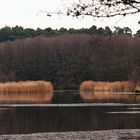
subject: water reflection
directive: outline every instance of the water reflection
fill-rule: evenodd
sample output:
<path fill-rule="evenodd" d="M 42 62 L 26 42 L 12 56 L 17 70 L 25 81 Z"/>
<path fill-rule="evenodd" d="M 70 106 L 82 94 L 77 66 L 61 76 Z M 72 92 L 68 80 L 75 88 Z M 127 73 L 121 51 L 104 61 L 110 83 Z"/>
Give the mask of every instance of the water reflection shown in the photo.
<path fill-rule="evenodd" d="M 53 97 L 53 92 L 48 93 L 50 92 L 44 93 L 46 92 L 42 93 L 38 93 L 34 92 L 36 93 L 0 93 L 0 101 L 1 105 L 3 103 L 9 103 L 7 104 L 12 103 L 50 103 Z"/>
<path fill-rule="evenodd" d="M 47 132 L 70 131 L 98 130 L 119 129 L 140 129 L 140 95 L 128 94 L 105 92 L 80 92 L 75 91 L 69 92 L 63 91 L 65 92 L 59 92 L 54 93 L 54 96 L 51 101 L 51 104 L 42 106 L 36 105 L 34 106 L 25 104 L 23 107 L 22 105 L 18 106 L 18 104 L 14 106 L 9 104 L 9 105 L 0 104 L 0 134 L 15 134 L 32 133 Z M 25 95 L 32 98 L 34 102 L 42 103 L 46 103 L 48 101 L 46 95 L 40 94 L 42 95 L 36 94 Z M 4 95 L 0 100 L 2 101 L 3 98 L 8 99 L 9 103 L 14 99 L 11 94 L 11 101 L 8 95 Z M 105 104 L 107 103 L 114 103 L 113 105 Z M 91 102 L 87 105 L 86 102 Z M 103 103 L 101 104 L 95 104 L 97 103 Z M 124 103 L 122 104 L 116 104 L 118 103 Z M 22 97 L 22 95 L 18 98 Z"/>
<path fill-rule="evenodd" d="M 140 95 L 138 95 L 130 93 L 123 93 L 125 92 L 120 93 L 106 92 L 82 92 L 81 90 L 80 95 L 80 96 L 85 102 L 89 102 L 102 103 L 134 103 L 132 104 L 136 103 L 140 103 Z"/>
<path fill-rule="evenodd" d="M 80 96 L 79 91 L 59 91 L 61 92 L 56 91 L 55 93 L 54 91 L 54 95 L 51 103 L 57 104 L 70 103 L 82 103 L 83 102 Z"/>
<path fill-rule="evenodd" d="M 78 106 L 73 107 L 69 106 L 65 107 L 19 107 L 9 108 L 5 110 L 0 113 L 0 134 L 8 134 L 35 133 L 43 132 L 74 131 L 95 130 L 121 129 L 140 129 L 140 113 L 131 113 L 131 111 L 128 106 L 96 106 L 93 105 L 89 106 L 81 106 L 83 107 Z M 140 108 L 140 106 L 135 106 L 136 108 Z M 129 112 L 129 114 L 125 113 L 122 112 Z M 117 112 L 115 113 L 110 113 L 112 112 Z"/>
<path fill-rule="evenodd" d="M 36 104 L 49 103 L 56 104 L 61 103 L 59 104 L 68 103 L 83 103 L 87 102 L 98 103 L 135 103 L 140 103 L 140 94 L 137 95 L 133 93 L 125 92 L 116 92 L 100 91 L 94 92 L 72 91 L 59 91 L 61 92 L 39 93 L 0 93 L 0 104 L 20 104 L 24 103 L 25 104 Z"/>

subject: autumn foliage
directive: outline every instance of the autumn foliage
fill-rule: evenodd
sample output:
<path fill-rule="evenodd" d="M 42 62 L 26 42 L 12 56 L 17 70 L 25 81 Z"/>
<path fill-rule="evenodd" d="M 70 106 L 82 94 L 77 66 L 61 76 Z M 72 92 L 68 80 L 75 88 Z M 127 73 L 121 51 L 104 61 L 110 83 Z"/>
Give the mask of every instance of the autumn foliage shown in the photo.
<path fill-rule="evenodd" d="M 136 37 L 126 36 L 128 35 L 118 36 L 91 35 L 81 34 L 76 34 L 68 35 L 63 35 L 54 37 L 40 36 L 33 38 L 22 39 L 18 40 L 5 42 L 0 44 L 0 82 L 17 81 L 25 81 L 29 80 L 33 81 L 40 80 L 51 81 L 56 88 L 67 89 L 78 89 L 80 83 L 87 79 L 91 79 L 95 81 L 113 82 L 114 81 L 127 81 L 132 80 L 137 82 L 140 78 L 139 72 L 140 68 L 140 39 Z M 108 86 L 104 86 L 105 89 L 110 88 Z"/>

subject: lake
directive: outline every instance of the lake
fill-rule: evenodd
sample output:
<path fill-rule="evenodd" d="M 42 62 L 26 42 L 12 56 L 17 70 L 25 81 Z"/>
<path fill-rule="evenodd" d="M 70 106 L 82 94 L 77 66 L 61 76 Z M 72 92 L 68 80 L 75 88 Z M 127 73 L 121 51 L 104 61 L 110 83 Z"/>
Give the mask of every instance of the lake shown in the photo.
<path fill-rule="evenodd" d="M 140 95 L 128 94 L 116 93 L 118 94 L 110 93 L 80 93 L 80 95 L 78 91 L 63 91 L 55 93 L 51 103 L 49 104 L 3 104 L 0 105 L 0 134 L 25 134 L 29 133 L 50 132 L 57 132 L 74 131 L 93 130 L 91 131 L 98 130 L 121 129 L 140 129 L 140 106 L 139 101 Z"/>

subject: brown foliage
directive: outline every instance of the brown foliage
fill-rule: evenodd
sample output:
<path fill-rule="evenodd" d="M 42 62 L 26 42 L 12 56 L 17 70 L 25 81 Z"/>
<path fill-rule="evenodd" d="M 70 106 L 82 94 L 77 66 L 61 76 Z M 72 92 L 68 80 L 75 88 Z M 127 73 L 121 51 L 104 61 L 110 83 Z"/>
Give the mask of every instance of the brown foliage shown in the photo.
<path fill-rule="evenodd" d="M 131 74 L 134 77 L 133 80 L 137 80 L 135 74 L 132 73 L 138 67 L 140 67 L 140 39 L 135 37 L 125 36 L 106 36 L 90 35 L 78 34 L 76 35 L 65 35 L 61 36 L 53 37 L 52 38 L 43 36 L 18 40 L 11 42 L 0 43 L 0 71 L 2 72 L 2 76 L 0 76 L 0 82 L 13 81 L 8 78 L 11 71 L 15 71 L 16 78 L 14 78 L 18 81 L 25 81 L 29 80 L 33 81 L 39 80 L 52 81 L 54 85 L 58 88 L 71 88 L 71 84 L 73 88 L 77 88 L 79 84 L 83 81 L 87 79 L 94 79 L 94 81 L 128 81 Z M 138 72 L 137 71 L 137 77 L 140 77 Z M 104 87 L 107 91 L 108 86 Z"/>

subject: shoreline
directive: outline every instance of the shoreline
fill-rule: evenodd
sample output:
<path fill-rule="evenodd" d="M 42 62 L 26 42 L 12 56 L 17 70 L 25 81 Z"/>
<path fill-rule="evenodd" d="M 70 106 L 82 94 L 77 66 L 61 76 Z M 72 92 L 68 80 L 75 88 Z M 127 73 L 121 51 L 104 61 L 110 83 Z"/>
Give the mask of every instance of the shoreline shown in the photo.
<path fill-rule="evenodd" d="M 139 140 L 140 138 L 140 129 L 114 129 L 116 130 L 112 130 L 94 131 L 84 131 L 60 132 L 51 132 L 41 133 L 23 134 L 16 134 L 4 135 L 0 135 L 0 140 L 92 140 L 124 140 L 128 139 L 133 140 Z"/>
<path fill-rule="evenodd" d="M 94 106 L 92 107 L 101 106 L 122 106 L 126 107 L 129 106 L 127 107 L 134 106 L 132 107 L 136 106 L 140 106 L 140 103 L 136 104 L 126 103 L 64 103 L 62 104 L 0 104 L 0 107 L 61 107 L 59 108 L 64 107 L 81 107 L 85 106 L 89 107 Z"/>

